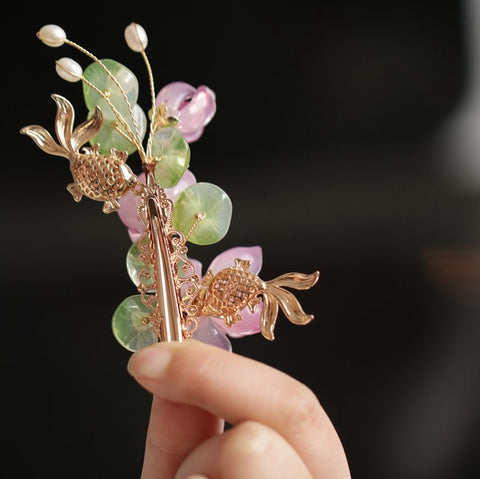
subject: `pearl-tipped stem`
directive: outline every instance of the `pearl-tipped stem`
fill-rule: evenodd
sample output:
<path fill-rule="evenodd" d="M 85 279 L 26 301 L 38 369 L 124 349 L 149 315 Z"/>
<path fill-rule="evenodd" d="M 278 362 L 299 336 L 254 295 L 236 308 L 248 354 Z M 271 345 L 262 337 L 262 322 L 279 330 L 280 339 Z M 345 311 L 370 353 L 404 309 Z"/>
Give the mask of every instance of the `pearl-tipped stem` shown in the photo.
<path fill-rule="evenodd" d="M 57 25 L 52 24 L 48 24 L 43 26 L 36 34 L 39 39 L 46 45 L 52 47 L 57 47 L 61 46 L 65 43 L 66 39 L 66 33 L 62 28 Z"/>

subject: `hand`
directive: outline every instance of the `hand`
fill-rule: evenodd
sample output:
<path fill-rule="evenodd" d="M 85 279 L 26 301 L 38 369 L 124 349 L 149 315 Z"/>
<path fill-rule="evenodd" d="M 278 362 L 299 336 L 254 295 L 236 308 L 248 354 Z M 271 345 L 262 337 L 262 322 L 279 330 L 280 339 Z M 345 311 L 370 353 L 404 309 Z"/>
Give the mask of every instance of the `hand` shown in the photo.
<path fill-rule="evenodd" d="M 349 479 L 350 475 L 346 458 L 338 435 L 314 394 L 305 386 L 289 376 L 262 363 L 192 340 L 179 343 L 159 343 L 139 351 L 130 358 L 128 370 L 140 384 L 154 395 L 147 436 L 142 479 L 184 479 L 188 478 L 231 479 Z M 233 426 L 224 432 L 224 420 Z"/>

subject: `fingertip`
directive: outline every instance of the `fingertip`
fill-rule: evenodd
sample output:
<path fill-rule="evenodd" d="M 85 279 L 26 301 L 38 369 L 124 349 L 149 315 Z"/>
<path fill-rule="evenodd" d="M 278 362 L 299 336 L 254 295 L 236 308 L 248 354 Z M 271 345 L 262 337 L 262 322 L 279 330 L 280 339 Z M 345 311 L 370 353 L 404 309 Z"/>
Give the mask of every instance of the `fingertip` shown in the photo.
<path fill-rule="evenodd" d="M 134 353 L 128 360 L 127 367 L 129 374 L 136 378 L 153 378 L 157 379 L 163 375 L 169 364 L 173 355 L 178 353 L 182 350 L 196 348 L 197 350 L 210 347 L 196 340 L 190 339 L 182 342 L 172 341 L 168 342 L 162 341 L 141 349 Z"/>
<path fill-rule="evenodd" d="M 143 348 L 132 355 L 127 364 L 127 369 L 130 375 L 136 378 L 142 377 L 149 378 L 156 378 L 162 375 L 169 363 L 172 355 L 170 348 L 170 344 L 166 343 L 157 343 L 153 345 Z"/>

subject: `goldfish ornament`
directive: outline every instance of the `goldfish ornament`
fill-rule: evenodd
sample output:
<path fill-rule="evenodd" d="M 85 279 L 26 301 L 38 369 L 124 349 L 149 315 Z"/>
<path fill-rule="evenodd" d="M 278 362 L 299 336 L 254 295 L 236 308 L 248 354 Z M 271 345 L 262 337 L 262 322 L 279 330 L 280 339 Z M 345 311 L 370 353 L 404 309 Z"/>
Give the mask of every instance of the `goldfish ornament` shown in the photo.
<path fill-rule="evenodd" d="M 188 255 L 188 242 L 204 245 L 213 243 L 223 238 L 230 224 L 231 202 L 226 193 L 214 184 L 193 181 L 180 188 L 189 170 L 190 147 L 182 132 L 188 133 L 189 142 L 196 141 L 215 112 L 215 94 L 206 87 L 194 88 L 184 83 L 167 84 L 155 100 L 152 70 L 145 52 L 148 37 L 140 25 L 132 23 L 125 30 L 125 38 L 130 48 L 143 56 L 148 71 L 152 101 L 147 145 L 144 149 L 141 122 L 146 116 L 137 104 L 136 79 L 126 67 L 112 60 L 103 61 L 67 38 L 64 30 L 55 25 L 45 25 L 36 35 L 48 46 L 58 47 L 67 44 L 87 55 L 94 63 L 85 71 L 73 60 L 65 58 L 57 62 L 57 73 L 67 81 L 83 81 L 85 101 L 90 111 L 86 120 L 74 128 L 74 110 L 72 104 L 60 94 L 51 95 L 57 106 L 55 125 L 57 142 L 43 126 L 33 125 L 22 128 L 20 132 L 31 138 L 39 148 L 48 154 L 68 158 L 73 181 L 66 187 L 77 203 L 83 196 L 103 203 L 103 213 L 118 212 L 130 202 L 139 234 L 127 255 L 127 268 L 139 294 L 126 298 L 117 308 L 111 320 L 114 336 L 127 350 L 134 351 L 157 341 L 181 341 L 192 337 L 209 317 L 222 321 L 227 329 L 235 327 L 243 320 L 243 311 L 260 312 L 259 329 L 266 339 L 272 340 L 279 309 L 292 324 L 305 325 L 313 319 L 313 315 L 306 314 L 293 294 L 286 289 L 307 290 L 316 285 L 320 274 L 288 273 L 266 282 L 252 271 L 252 261 L 241 257 L 235 258 L 232 264 L 215 273 L 210 269 L 202 279 L 193 261 Z M 130 151 L 137 151 L 141 159 L 144 182 L 126 164 L 129 154 L 122 146 L 126 140 Z M 172 199 L 171 188 L 179 190 Z"/>

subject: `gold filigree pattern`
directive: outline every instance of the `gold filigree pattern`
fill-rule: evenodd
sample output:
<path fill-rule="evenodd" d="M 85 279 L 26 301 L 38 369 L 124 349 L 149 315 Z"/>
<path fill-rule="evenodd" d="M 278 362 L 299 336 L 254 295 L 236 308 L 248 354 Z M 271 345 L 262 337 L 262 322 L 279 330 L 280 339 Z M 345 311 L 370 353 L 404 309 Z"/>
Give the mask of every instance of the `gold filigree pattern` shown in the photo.
<path fill-rule="evenodd" d="M 167 315 L 165 310 L 167 306 L 162 298 L 165 288 L 170 290 L 169 295 L 174 296 L 173 309 L 178 309 L 182 338 L 189 338 L 198 327 L 198 308 L 192 304 L 192 299 L 198 290 L 199 277 L 196 273 L 193 263 L 187 257 L 188 250 L 184 235 L 173 228 L 171 223 L 173 204 L 166 196 L 165 192 L 155 181 L 151 170 L 147 175 L 147 181 L 140 193 L 141 201 L 138 209 L 139 217 L 144 221 L 146 228 L 146 233 L 140 244 L 141 258 L 143 265 L 138 275 L 139 284 L 138 289 L 142 297 L 142 301 L 152 312 L 144 321 L 152 325 L 153 330 L 160 339 L 166 340 L 170 333 L 164 329 Z M 155 275 L 155 287 L 152 291 L 152 283 L 151 270 Z"/>

